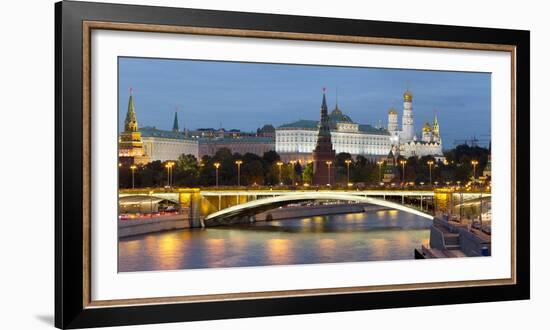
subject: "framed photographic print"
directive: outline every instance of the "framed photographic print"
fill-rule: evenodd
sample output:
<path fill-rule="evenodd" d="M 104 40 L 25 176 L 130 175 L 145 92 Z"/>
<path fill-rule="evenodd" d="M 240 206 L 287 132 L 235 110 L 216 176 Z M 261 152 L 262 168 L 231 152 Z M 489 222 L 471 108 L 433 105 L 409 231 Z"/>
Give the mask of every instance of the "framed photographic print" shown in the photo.
<path fill-rule="evenodd" d="M 56 327 L 71 328 L 169 322 L 525 299 L 529 296 L 529 31 L 386 22 L 62 1 L 56 4 Z"/>

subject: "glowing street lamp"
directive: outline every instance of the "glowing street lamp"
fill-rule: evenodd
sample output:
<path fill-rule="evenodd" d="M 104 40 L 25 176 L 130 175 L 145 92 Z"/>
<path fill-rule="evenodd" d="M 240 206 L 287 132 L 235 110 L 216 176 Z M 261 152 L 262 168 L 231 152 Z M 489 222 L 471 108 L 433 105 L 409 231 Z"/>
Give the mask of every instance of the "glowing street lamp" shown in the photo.
<path fill-rule="evenodd" d="M 172 184 L 172 168 L 174 164 L 175 163 L 170 161 L 166 163 L 165 166 L 167 169 L 167 184 L 170 188 Z"/>
<path fill-rule="evenodd" d="M 405 166 L 407 162 L 406 160 L 400 160 L 400 164 L 402 165 L 402 182 L 404 186 L 405 183 Z"/>
<path fill-rule="evenodd" d="M 236 160 L 235 163 L 237 166 L 238 182 L 237 186 L 238 184 L 238 186 L 242 185 L 240 183 L 240 170 L 241 164 L 244 162 L 241 160 Z"/>
<path fill-rule="evenodd" d="M 215 167 L 216 177 L 216 187 L 220 186 L 219 185 L 219 171 L 220 163 L 218 162 L 216 162 L 212 165 Z"/>
<path fill-rule="evenodd" d="M 330 187 L 331 183 L 331 169 L 332 161 L 326 161 L 326 162 L 328 169 L 328 184 Z"/>
<path fill-rule="evenodd" d="M 352 162 L 352 160 L 350 159 L 346 159 L 345 162 L 347 166 L 347 185 L 350 186 L 350 165 Z"/>
<path fill-rule="evenodd" d="M 292 184 L 294 187 L 295 183 L 295 165 L 297 162 L 296 160 L 292 160 L 289 162 L 292 166 L 291 171 L 292 169 Z"/>
<path fill-rule="evenodd" d="M 381 172 L 382 166 L 384 162 L 385 161 L 380 160 L 382 161 L 377 161 L 377 162 L 379 169 L 379 181 L 381 184 L 382 180 L 382 174 Z"/>
<path fill-rule="evenodd" d="M 279 167 L 279 182 L 281 186 L 283 184 L 282 179 L 282 165 L 285 164 L 281 161 L 279 161 L 275 164 Z"/>
<path fill-rule="evenodd" d="M 476 160 L 472 160 L 471 163 L 473 167 L 473 180 L 475 186 L 476 180 L 476 166 L 477 166 L 479 162 Z"/>
<path fill-rule="evenodd" d="M 429 166 L 429 177 L 430 187 L 432 184 L 432 166 L 434 163 L 434 161 L 433 160 L 429 160 L 427 163 Z"/>
<path fill-rule="evenodd" d="M 132 189 L 136 188 L 135 187 L 134 173 L 137 168 L 137 166 L 135 165 L 131 165 L 130 167 L 132 174 Z"/>

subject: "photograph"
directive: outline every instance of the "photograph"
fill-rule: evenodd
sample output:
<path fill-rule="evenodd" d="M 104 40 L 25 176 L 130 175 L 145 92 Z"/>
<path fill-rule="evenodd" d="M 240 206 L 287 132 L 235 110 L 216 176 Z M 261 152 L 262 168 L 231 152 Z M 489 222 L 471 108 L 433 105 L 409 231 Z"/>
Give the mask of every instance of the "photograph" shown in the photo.
<path fill-rule="evenodd" d="M 416 263 L 426 259 L 491 257 L 491 72 L 476 72 L 367 67 L 118 56 L 118 165 L 118 205 L 117 227 L 118 233 L 118 272 L 133 272 L 339 263 L 404 261 Z"/>

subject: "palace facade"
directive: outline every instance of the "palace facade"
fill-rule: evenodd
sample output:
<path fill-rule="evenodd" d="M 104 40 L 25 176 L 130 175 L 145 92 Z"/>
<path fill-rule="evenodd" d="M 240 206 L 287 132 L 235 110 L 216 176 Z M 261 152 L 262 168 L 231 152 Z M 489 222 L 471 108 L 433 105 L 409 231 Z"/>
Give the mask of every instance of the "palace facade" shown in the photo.
<path fill-rule="evenodd" d="M 413 156 L 420 157 L 428 155 L 434 156 L 438 160 L 443 160 L 442 144 L 437 117 L 435 115 L 433 124 L 427 123 L 423 126 L 421 138 L 417 138 L 415 134 L 411 91 L 406 91 L 403 96 L 404 103 L 401 130 L 398 126 L 398 112 L 393 108 L 388 111 L 388 128 L 376 127 L 366 124 L 360 124 L 354 121 L 340 109 L 337 102 L 334 108 L 328 115 L 328 121 L 333 147 L 336 153 L 349 153 L 354 157 L 361 155 L 370 159 L 378 159 L 385 158 L 391 150 L 397 156 L 409 157 Z M 282 125 L 275 129 L 275 149 L 280 155 L 283 161 L 297 160 L 302 163 L 313 161 L 313 151 L 316 146 L 318 132 L 320 128 L 320 121 L 314 120 L 299 120 L 295 122 Z"/>
<path fill-rule="evenodd" d="M 333 147 L 336 153 L 346 152 L 354 156 L 361 155 L 371 158 L 376 158 L 387 155 L 388 151 L 391 147 L 390 134 L 385 128 L 376 128 L 370 125 L 356 123 L 349 116 L 344 114 L 337 104 L 327 117 Z M 313 160 L 312 153 L 316 146 L 318 132 L 320 125 L 318 120 L 300 120 L 295 122 L 279 126 L 275 132 L 275 149 L 284 161 L 295 160 L 305 163 Z"/>

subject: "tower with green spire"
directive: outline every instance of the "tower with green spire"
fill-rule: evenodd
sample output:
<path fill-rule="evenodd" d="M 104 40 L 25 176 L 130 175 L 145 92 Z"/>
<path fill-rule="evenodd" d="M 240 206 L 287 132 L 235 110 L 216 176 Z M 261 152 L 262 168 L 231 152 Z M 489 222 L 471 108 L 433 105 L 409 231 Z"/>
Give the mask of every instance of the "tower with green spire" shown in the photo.
<path fill-rule="evenodd" d="M 127 110 L 125 121 L 124 130 L 124 132 L 137 132 L 138 130 L 138 125 L 135 110 L 135 108 L 133 96 L 132 89 L 130 89 L 130 93 Z"/>
<path fill-rule="evenodd" d="M 179 133 L 179 128 L 178 117 L 177 110 L 176 110 L 174 118 L 172 131 L 177 133 L 178 131 Z"/>
<path fill-rule="evenodd" d="M 335 184 L 335 151 L 332 144 L 328 111 L 326 100 L 325 90 L 323 87 L 323 96 L 321 108 L 321 116 L 320 120 L 316 146 L 313 152 L 313 174 L 312 183 L 315 185 L 320 185 Z"/>
<path fill-rule="evenodd" d="M 126 115 L 124 123 L 124 131 L 120 134 L 119 141 L 119 159 L 121 163 L 141 164 L 145 164 L 149 162 L 149 157 L 146 156 L 141 135 L 138 129 L 138 125 L 132 89 L 130 89 L 130 93 L 128 103 Z"/>

